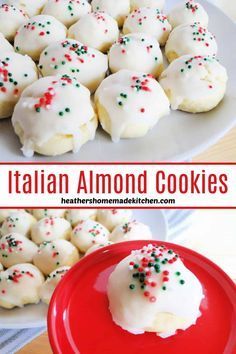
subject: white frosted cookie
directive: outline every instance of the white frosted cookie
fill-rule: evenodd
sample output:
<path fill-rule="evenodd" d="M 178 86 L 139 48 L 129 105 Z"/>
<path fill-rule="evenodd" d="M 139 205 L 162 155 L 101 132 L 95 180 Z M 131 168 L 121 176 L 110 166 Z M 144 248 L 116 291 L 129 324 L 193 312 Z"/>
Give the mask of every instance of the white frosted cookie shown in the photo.
<path fill-rule="evenodd" d="M 159 45 L 155 38 L 149 35 L 142 33 L 132 33 L 123 36 L 114 44 L 112 46 L 109 52 L 108 58 L 109 60 L 109 67 L 112 73 L 116 72 L 123 69 L 133 70 L 151 74 L 155 77 L 159 76 L 163 70 L 163 58 L 161 50 Z"/>
<path fill-rule="evenodd" d="M 157 9 L 162 10 L 163 9 L 165 4 L 165 0 L 132 0 L 130 1 L 131 5 L 131 11 L 135 10 L 142 7 L 157 8 Z"/>
<path fill-rule="evenodd" d="M 111 16 L 106 13 L 102 12 L 93 12 L 84 16 L 76 23 L 69 28 L 68 35 L 69 38 L 75 39 L 86 45 L 101 51 L 104 53 L 108 51 L 111 45 L 118 39 L 119 35 L 119 29 L 116 21 Z"/>
<path fill-rule="evenodd" d="M 120 71 L 106 78 L 101 84 L 95 94 L 95 102 L 100 122 L 104 130 L 111 135 L 112 141 L 117 142 L 122 138 L 134 138 L 144 136 L 158 121 L 161 117 L 169 113 L 169 102 L 164 92 L 161 87 L 155 79 L 149 75 L 134 71 L 124 70 Z"/>
<path fill-rule="evenodd" d="M 77 21 L 82 17 L 87 14 L 91 12 L 91 6 L 88 2 L 87 0 L 48 0 L 44 8 L 43 9 L 42 14 L 45 14 L 50 15 L 54 17 L 68 27 L 75 23 Z"/>
<path fill-rule="evenodd" d="M 173 28 L 183 24 L 192 24 L 196 22 L 202 24 L 200 25 L 208 27 L 208 20 L 209 20 L 207 12 L 204 9 L 202 5 L 197 2 L 193 0 L 188 0 L 190 1 L 183 1 L 179 3 L 170 11 L 168 15 L 168 19 L 172 27 Z"/>
<path fill-rule="evenodd" d="M 6 235 L 10 233 L 18 233 L 28 237 L 30 236 L 31 230 L 33 226 L 36 222 L 36 219 L 29 213 L 22 210 L 17 210 L 19 211 L 14 211 L 10 213 L 8 217 L 6 218 L 2 224 L 0 231 L 0 233 L 2 236 Z"/>
<path fill-rule="evenodd" d="M 31 264 L 21 264 L 15 265 L 0 273 L 0 307 L 10 309 L 16 307 L 22 307 L 28 304 L 37 304 L 40 300 L 39 292 L 42 285 L 44 281 L 44 277 L 37 267 Z"/>
<path fill-rule="evenodd" d="M 23 11 L 30 17 L 37 15 L 40 13 L 47 0 L 8 0 L 4 0 L 5 3 L 15 6 Z"/>
<path fill-rule="evenodd" d="M 184 111 L 193 113 L 206 112 L 216 107 L 223 98 L 226 90 L 227 76 L 226 69 L 219 63 L 215 57 L 208 57 L 187 55 L 179 58 L 172 62 L 162 74 L 160 78 L 160 83 L 169 98 L 172 109 L 176 110 L 177 109 Z"/>
<path fill-rule="evenodd" d="M 4 236 L 0 239 L 0 262 L 5 266 L 3 267 L 8 268 L 14 265 L 22 263 L 31 263 L 35 254 L 37 253 L 38 247 L 31 241 L 26 237 L 20 234 L 16 233 L 12 233 Z"/>
<path fill-rule="evenodd" d="M 14 48 L 13 47 L 3 35 L 0 31 L 0 50 L 1 54 L 3 52 L 14 52 Z"/>
<path fill-rule="evenodd" d="M 101 248 L 104 248 L 105 247 L 113 244 L 114 243 L 109 241 L 108 243 L 104 244 L 95 244 L 88 249 L 85 254 L 85 256 L 86 256 Z"/>
<path fill-rule="evenodd" d="M 204 55 L 215 56 L 217 53 L 217 44 L 213 34 L 206 29 L 197 24 L 188 24 L 176 27 L 171 33 L 165 47 L 165 53 L 168 60 L 170 62 L 181 56 L 189 54 L 196 55 Z"/>
<path fill-rule="evenodd" d="M 0 7 L 0 31 L 4 36 L 7 40 L 12 41 L 14 41 L 13 40 L 18 29 L 21 25 L 27 21 L 28 17 L 22 10 L 12 5 L 4 4 L 3 3 Z"/>
<path fill-rule="evenodd" d="M 56 269 L 63 266 L 71 266 L 75 264 L 75 263 L 79 261 L 79 255 L 78 251 L 75 246 L 74 246 L 68 241 L 60 239 L 49 242 L 45 241 L 41 244 L 37 253 L 33 258 L 33 262 L 46 276 Z"/>
<path fill-rule="evenodd" d="M 138 250 L 132 251 L 130 255 L 123 259 L 116 267 L 109 277 L 107 290 L 109 302 L 109 308 L 114 322 L 125 330 L 135 334 L 141 334 L 145 332 L 156 332 L 157 335 L 163 338 L 169 337 L 175 334 L 178 329 L 185 330 L 196 323 L 197 319 L 201 316 L 200 307 L 202 301 L 204 297 L 203 290 L 200 282 L 197 278 L 184 264 L 179 257 L 174 251 L 163 246 L 155 246 L 151 244 Z"/>
<path fill-rule="evenodd" d="M 5 118 L 11 116 L 15 105 L 18 101 L 23 90 L 28 86 L 38 79 L 38 74 L 36 65 L 30 57 L 18 54 L 14 52 L 0 52 L 0 119 Z"/>
<path fill-rule="evenodd" d="M 66 220 L 60 217 L 47 217 L 40 220 L 36 223 L 34 225 L 32 229 L 31 236 L 32 240 L 37 244 L 40 244 L 45 241 L 51 241 L 59 239 L 66 239 L 66 240 L 70 238 L 71 228 L 70 223 Z"/>
<path fill-rule="evenodd" d="M 32 210 L 32 215 L 38 220 L 42 219 L 46 217 L 59 217 L 63 218 L 65 214 L 65 209 L 36 209 Z"/>
<path fill-rule="evenodd" d="M 97 213 L 97 209 L 70 209 L 65 212 L 65 217 L 71 224 L 74 227 L 79 223 L 82 221 L 89 219 L 95 220 L 96 218 Z"/>
<path fill-rule="evenodd" d="M 53 43 L 42 52 L 39 63 L 39 68 L 43 76 L 68 74 L 77 79 L 80 83 L 88 88 L 91 92 L 95 91 L 105 76 L 108 68 L 108 59 L 106 55 L 92 48 L 88 47 L 73 39 L 67 39 L 60 42 Z"/>
<path fill-rule="evenodd" d="M 24 24 L 19 28 L 15 37 L 14 44 L 15 51 L 22 54 L 26 54 L 30 56 L 33 60 L 38 61 L 41 53 L 47 46 L 56 41 L 59 41 L 65 39 L 67 34 L 67 29 L 63 24 L 53 17 L 48 15 L 39 15 L 31 18 Z"/>
<path fill-rule="evenodd" d="M 80 252 L 85 253 L 89 248 L 95 244 L 107 244 L 108 242 L 109 236 L 109 232 L 104 226 L 97 222 L 90 219 L 86 219 L 88 220 L 81 221 L 73 230 L 71 236 L 71 242 L 78 248 Z"/>
<path fill-rule="evenodd" d="M 115 19 L 118 23 L 119 27 L 121 27 L 122 26 L 127 15 L 129 14 L 130 10 L 130 0 L 118 0 L 120 1 L 114 0 L 92 0 L 92 6 L 93 12 L 101 11 L 107 13 Z"/>
<path fill-rule="evenodd" d="M 131 221 L 129 221 L 119 225 L 114 228 L 110 236 L 110 240 L 115 243 L 120 242 L 138 240 L 149 240 L 153 238 L 152 233 L 149 227 L 149 226 L 135 220 Z"/>
<path fill-rule="evenodd" d="M 39 80 L 25 90 L 15 108 L 12 121 L 13 126 L 16 133 L 19 137 L 23 146 L 22 150 L 25 156 L 31 157 L 36 152 L 45 155 L 51 155 L 53 156 L 65 153 L 69 151 L 78 152 L 81 146 L 89 140 L 94 140 L 97 124 L 97 118 L 91 102 L 89 90 L 82 85 L 75 79 L 65 75 L 61 77 L 46 77 Z"/>
<path fill-rule="evenodd" d="M 40 295 L 41 299 L 44 303 L 49 304 L 50 301 L 54 291 L 56 287 L 61 280 L 68 271 L 71 268 L 67 266 L 63 266 L 58 268 L 49 274 L 46 280 L 43 284 L 40 290 Z"/>
<path fill-rule="evenodd" d="M 10 213 L 17 211 L 19 210 L 17 209 L 0 209 L 0 225 L 9 215 L 10 217 Z"/>
<path fill-rule="evenodd" d="M 110 232 L 111 231 L 117 226 L 123 223 L 125 223 L 131 220 L 132 216 L 132 210 L 128 209 L 108 209 L 104 210 L 98 210 L 97 215 L 97 221 L 107 228 Z"/>
<path fill-rule="evenodd" d="M 126 19 L 124 23 L 123 32 L 124 34 L 133 33 L 145 33 L 155 37 L 161 46 L 165 45 L 171 30 L 171 26 L 168 21 L 166 15 L 160 13 L 159 9 L 146 7 L 142 7 L 130 13 Z"/>

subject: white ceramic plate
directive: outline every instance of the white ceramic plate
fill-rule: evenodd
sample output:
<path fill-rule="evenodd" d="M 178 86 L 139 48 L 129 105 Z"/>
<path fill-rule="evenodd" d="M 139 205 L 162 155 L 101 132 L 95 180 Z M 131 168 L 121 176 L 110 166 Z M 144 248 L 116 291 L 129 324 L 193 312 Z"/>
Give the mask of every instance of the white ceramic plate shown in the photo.
<path fill-rule="evenodd" d="M 86 144 L 79 153 L 75 154 L 70 153 L 54 158 L 35 155 L 32 161 L 131 161 L 174 161 L 190 159 L 195 155 L 199 153 L 213 144 L 226 133 L 229 129 L 233 127 L 236 121 L 236 68 L 235 70 L 236 56 L 235 41 L 232 39 L 236 38 L 236 25 L 215 6 L 206 1 L 198 1 L 203 4 L 209 14 L 210 20 L 209 28 L 216 36 L 219 46 L 219 58 L 221 62 L 228 69 L 229 80 L 227 92 L 225 99 L 216 109 L 208 113 L 195 115 L 181 112 L 172 112 L 170 116 L 163 118 L 151 132 L 143 138 L 122 140 L 121 142 L 116 144 L 112 143 L 110 137 L 99 128 L 97 132 L 95 140 Z M 20 150 L 20 144 L 12 129 L 10 121 L 5 119 L 0 121 L 0 161 L 26 161 L 30 159 L 24 158 Z M 166 12 L 180 0 L 167 0 Z"/>
<path fill-rule="evenodd" d="M 10 310 L 0 309 L 0 328 L 11 329 L 31 328 L 38 327 L 46 326 L 47 305 L 40 303 L 36 305 L 28 305 L 22 308 L 17 308 Z M 165 241 L 167 241 L 168 228 L 167 224 L 166 219 L 163 212 L 159 210 L 134 210 L 134 218 L 140 221 L 149 225 L 152 231 L 153 235 L 156 235 L 155 239 Z"/>

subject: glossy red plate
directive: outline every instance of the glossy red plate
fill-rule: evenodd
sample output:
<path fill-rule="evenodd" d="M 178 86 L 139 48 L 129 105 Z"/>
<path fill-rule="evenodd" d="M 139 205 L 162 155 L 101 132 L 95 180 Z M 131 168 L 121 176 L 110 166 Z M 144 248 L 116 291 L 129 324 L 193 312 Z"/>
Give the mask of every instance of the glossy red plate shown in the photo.
<path fill-rule="evenodd" d="M 164 244 L 168 247 L 174 249 L 182 258 L 185 264 L 199 279 L 204 289 L 205 297 L 201 306 L 202 316 L 197 320 L 197 324 L 184 331 L 180 331 L 174 336 L 164 339 L 158 337 L 153 333 L 147 333 L 140 335 L 133 335 L 122 329 L 113 322 L 108 307 L 108 301 L 106 293 L 106 288 L 108 277 L 118 262 L 128 255 L 132 250 L 142 248 L 148 241 L 133 241 L 112 245 L 97 251 L 85 257 L 68 272 L 58 286 L 51 301 L 48 314 L 48 328 L 50 342 L 54 353 L 71 354 L 138 354 L 143 353 L 152 354 L 236 354 L 236 287 L 227 275 L 216 265 L 201 255 L 183 247 L 168 243 L 160 242 L 151 242 L 157 245 Z"/>

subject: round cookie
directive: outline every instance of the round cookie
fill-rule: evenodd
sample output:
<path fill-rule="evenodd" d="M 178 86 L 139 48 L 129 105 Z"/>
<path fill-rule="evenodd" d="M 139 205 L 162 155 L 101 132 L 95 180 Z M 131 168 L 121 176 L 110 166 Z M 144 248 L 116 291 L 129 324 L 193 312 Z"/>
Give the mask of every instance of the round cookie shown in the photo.
<path fill-rule="evenodd" d="M 35 254 L 37 253 L 38 247 L 31 241 L 26 237 L 20 234 L 16 233 L 12 233 L 6 235 L 1 238 L 0 243 L 0 261 L 6 269 L 14 265 L 22 263 L 31 263 Z"/>
<path fill-rule="evenodd" d="M 7 309 L 11 309 L 15 307 L 22 307 L 28 304 L 37 304 L 40 300 L 39 292 L 42 285 L 44 281 L 44 277 L 37 267 L 31 264 L 21 264 L 15 265 L 0 273 L 0 306 Z"/>
<path fill-rule="evenodd" d="M 0 224 L 9 216 L 10 216 L 11 213 L 20 210 L 18 209 L 0 209 Z"/>
<path fill-rule="evenodd" d="M 75 264 L 75 263 L 79 261 L 79 254 L 77 249 L 69 242 L 65 240 L 60 239 L 49 242 L 46 241 L 41 244 L 37 253 L 33 258 L 33 262 L 46 276 L 52 272 L 56 269 L 63 266 L 71 266 Z"/>
<path fill-rule="evenodd" d="M 174 251 L 163 246 L 155 246 L 151 244 L 138 250 L 132 251 L 130 255 L 123 259 L 116 267 L 109 277 L 107 291 L 109 302 L 109 307 L 113 320 L 117 325 L 134 334 L 141 334 L 145 332 L 153 332 L 162 338 L 166 338 L 176 334 L 177 329 L 185 330 L 196 323 L 197 319 L 201 316 L 200 306 L 204 296 L 203 290 L 200 282 L 196 276 L 186 267 L 179 257 Z"/>
<path fill-rule="evenodd" d="M 120 242 L 138 240 L 149 240 L 153 238 L 150 228 L 146 225 L 142 223 L 135 220 L 134 220 L 119 225 L 114 228 L 110 236 L 110 240 L 115 243 Z"/>
<path fill-rule="evenodd" d="M 39 68 L 43 76 L 58 75 L 68 74 L 76 78 L 80 83 L 88 88 L 91 92 L 95 91 L 105 76 L 108 68 L 108 59 L 106 55 L 92 48 L 90 48 L 73 39 L 67 39 L 60 42 L 56 42 L 47 47 L 41 54 L 39 64 Z"/>
<path fill-rule="evenodd" d="M 36 209 L 32 210 L 32 215 L 38 220 L 42 219 L 46 217 L 59 217 L 63 218 L 65 214 L 65 209 Z"/>
<path fill-rule="evenodd" d="M 208 26 L 208 22 L 209 20 L 207 12 L 204 9 L 202 5 L 197 2 L 193 0 L 188 0 L 190 1 L 184 1 L 180 3 L 179 3 L 170 11 L 168 15 L 168 19 L 172 27 L 173 28 L 183 24 L 189 24 L 198 23 L 206 27 Z"/>
<path fill-rule="evenodd" d="M 139 8 L 144 7 L 155 8 L 161 10 L 163 9 L 165 4 L 165 0 L 132 0 L 130 1 L 131 5 L 131 11 L 133 11 Z"/>
<path fill-rule="evenodd" d="M 49 274 L 46 280 L 43 284 L 40 290 L 40 297 L 43 302 L 47 304 L 49 304 L 50 301 L 54 291 L 56 287 L 61 280 L 68 271 L 71 268 L 67 266 L 63 266 L 58 268 Z"/>
<path fill-rule="evenodd" d="M 4 2 L 10 5 L 13 5 L 20 9 L 24 12 L 30 17 L 40 14 L 41 11 L 47 0 L 8 0 L 4 0 Z"/>
<path fill-rule="evenodd" d="M 71 236 L 71 242 L 78 248 L 80 252 L 85 253 L 91 247 L 95 244 L 107 244 L 108 242 L 109 236 L 109 232 L 104 226 L 97 222 L 90 219 L 86 219 L 88 220 L 81 221 L 73 230 Z"/>
<path fill-rule="evenodd" d="M 79 21 L 69 28 L 68 35 L 69 38 L 75 39 L 86 45 L 101 51 L 104 53 L 108 51 L 111 45 L 118 39 L 119 35 L 119 29 L 116 21 L 109 15 L 103 12 L 93 12 L 82 17 Z"/>
<path fill-rule="evenodd" d="M 166 44 L 165 49 L 165 53 L 168 60 L 170 62 L 181 56 L 189 54 L 195 55 L 214 56 L 217 54 L 217 44 L 215 39 L 212 33 L 210 33 L 207 29 L 202 27 L 198 24 L 188 24 L 176 27 L 171 33 Z"/>
<path fill-rule="evenodd" d="M 1 32 L 0 33 L 0 50 L 1 54 L 3 52 L 14 52 L 14 50 L 13 46 L 9 43 L 7 39 L 5 39 L 5 38 Z"/>
<path fill-rule="evenodd" d="M 70 223 L 66 220 L 62 218 L 58 217 L 47 217 L 40 220 L 34 225 L 32 229 L 31 236 L 32 240 L 37 244 L 40 244 L 45 241 L 51 241 L 59 239 L 64 239 L 68 240 L 70 238 L 71 228 Z"/>
<path fill-rule="evenodd" d="M 14 52 L 6 52 L 2 51 L 4 52 L 0 52 L 0 119 L 5 118 L 11 116 L 14 109 L 15 105 L 18 101 L 23 90 L 28 86 L 38 79 L 38 74 L 36 65 L 30 57 L 21 55 Z"/>
<path fill-rule="evenodd" d="M 128 209 L 108 209 L 104 210 L 98 210 L 97 215 L 97 221 L 107 228 L 110 232 L 111 231 L 117 226 L 123 223 L 129 222 L 131 220 L 132 216 L 132 211 Z"/>
<path fill-rule="evenodd" d="M 223 98 L 226 90 L 227 76 L 226 69 L 219 63 L 215 57 L 186 55 L 174 60 L 162 74 L 160 78 L 160 83 L 169 98 L 171 104 L 171 108 L 193 113 L 206 112 L 216 107 Z"/>
<path fill-rule="evenodd" d="M 113 44 L 109 52 L 108 58 L 109 60 L 109 66 L 112 73 L 114 73 L 120 70 L 125 69 L 139 71 L 146 73 L 151 74 L 155 77 L 159 76 L 163 70 L 163 58 L 161 50 L 159 45 L 155 38 L 149 35 L 142 33 L 133 33 L 121 37 L 115 44 Z"/>
<path fill-rule="evenodd" d="M 0 31 L 8 41 L 13 41 L 16 33 L 18 29 L 21 25 L 27 21 L 28 17 L 21 9 L 19 9 L 12 5 L 2 4 L 0 7 Z"/>
<path fill-rule="evenodd" d="M 124 34 L 133 33 L 145 33 L 155 37 L 161 46 L 165 45 L 171 30 L 171 26 L 168 21 L 166 15 L 162 14 L 159 10 L 154 8 L 142 7 L 142 8 L 135 10 L 129 14 L 127 18 L 124 23 L 123 32 Z"/>
<path fill-rule="evenodd" d="M 127 15 L 129 14 L 130 10 L 130 0 L 118 0 L 120 1 L 114 0 L 92 0 L 92 6 L 93 12 L 101 11 L 107 13 L 115 19 L 118 23 L 119 27 L 121 27 L 122 26 Z"/>
<path fill-rule="evenodd" d="M 10 213 L 8 217 L 6 217 L 6 218 L 2 224 L 0 231 L 0 233 L 2 236 L 6 235 L 10 233 L 18 233 L 24 236 L 25 236 L 29 237 L 31 232 L 32 227 L 33 227 L 36 222 L 36 219 L 30 214 L 22 210 L 17 210 L 19 211 L 14 211 Z"/>
<path fill-rule="evenodd" d="M 169 102 L 163 90 L 156 80 L 149 75 L 138 72 L 126 70 L 120 70 L 120 71 L 106 78 L 101 84 L 95 94 L 95 102 L 100 122 L 104 130 L 110 134 L 113 141 L 118 142 L 122 138 L 134 138 L 144 136 L 158 121 L 161 117 L 169 113 Z"/>
<path fill-rule="evenodd" d="M 88 249 L 85 254 L 85 256 L 86 256 L 101 248 L 105 247 L 109 245 L 112 245 L 113 243 L 114 242 L 109 242 L 105 244 L 95 244 Z"/>
<path fill-rule="evenodd" d="M 16 52 L 29 55 L 34 61 L 38 61 L 41 53 L 47 46 L 56 41 L 59 41 L 65 39 L 67 34 L 67 29 L 63 24 L 53 17 L 48 15 L 39 15 L 33 17 L 26 23 L 19 28 L 15 37 L 14 43 L 14 47 Z"/>
<path fill-rule="evenodd" d="M 74 227 L 79 223 L 82 221 L 89 219 L 95 220 L 96 218 L 97 213 L 97 209 L 70 209 L 65 212 L 65 217 L 71 224 Z"/>
<path fill-rule="evenodd" d="M 46 4 L 43 9 L 42 14 L 45 14 L 53 16 L 67 27 L 71 26 L 73 24 L 77 21 L 82 17 L 91 12 L 91 5 L 86 1 L 88 0 L 48 0 Z"/>
<path fill-rule="evenodd" d="M 91 102 L 89 90 L 82 85 L 75 79 L 65 75 L 61 77 L 48 77 L 42 78 L 26 89 L 23 93 L 14 111 L 12 122 L 15 132 L 19 137 L 23 146 L 23 152 L 25 156 L 32 157 L 35 152 L 45 155 L 51 155 L 53 156 L 65 153 L 69 151 L 78 152 L 81 146 L 89 140 L 94 140 L 97 124 L 97 118 Z"/>

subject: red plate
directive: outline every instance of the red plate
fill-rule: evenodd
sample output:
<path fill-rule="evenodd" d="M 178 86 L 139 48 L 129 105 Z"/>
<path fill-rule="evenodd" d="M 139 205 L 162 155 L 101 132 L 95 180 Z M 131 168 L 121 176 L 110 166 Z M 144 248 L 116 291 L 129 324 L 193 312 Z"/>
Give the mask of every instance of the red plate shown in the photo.
<path fill-rule="evenodd" d="M 51 301 L 48 314 L 48 328 L 50 342 L 54 353 L 71 354 L 79 353 L 84 354 L 138 354 L 143 353 L 152 354 L 236 354 L 236 287 L 227 275 L 216 265 L 201 255 L 183 247 L 168 243 L 152 241 L 155 245 L 164 244 L 168 247 L 174 249 L 182 258 L 186 266 L 198 277 L 205 291 L 205 297 L 201 306 L 202 316 L 197 320 L 197 324 L 184 331 L 180 331 L 177 335 L 164 339 L 158 337 L 153 333 L 147 333 L 140 335 L 133 335 L 122 329 L 113 322 L 108 307 L 108 299 L 106 293 L 106 288 L 108 277 L 118 262 L 128 255 L 134 249 L 138 249 L 149 243 L 146 241 L 133 241 L 113 245 L 100 249 L 84 258 L 68 272 L 58 286 Z"/>

